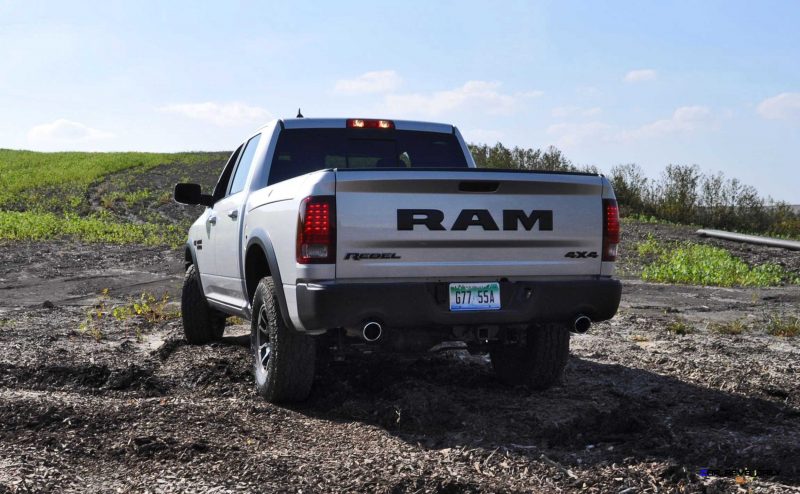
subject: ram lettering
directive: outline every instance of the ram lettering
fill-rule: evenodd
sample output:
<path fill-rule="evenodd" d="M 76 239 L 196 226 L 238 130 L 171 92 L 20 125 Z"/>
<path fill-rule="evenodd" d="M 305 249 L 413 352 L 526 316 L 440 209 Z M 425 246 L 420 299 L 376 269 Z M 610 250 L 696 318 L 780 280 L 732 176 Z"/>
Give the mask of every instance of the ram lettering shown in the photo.
<path fill-rule="evenodd" d="M 526 230 L 530 231 L 538 223 L 538 231 L 553 231 L 553 210 L 534 210 L 527 214 L 522 210 L 502 210 L 502 217 L 503 231 L 516 231 L 520 225 Z M 397 209 L 397 231 L 413 230 L 415 225 L 425 226 L 430 230 L 448 230 L 443 225 L 445 215 L 442 211 L 434 209 Z M 485 230 L 496 231 L 500 229 L 488 209 L 464 209 L 459 214 L 449 230 L 462 231 L 466 230 L 471 226 L 480 226 Z"/>

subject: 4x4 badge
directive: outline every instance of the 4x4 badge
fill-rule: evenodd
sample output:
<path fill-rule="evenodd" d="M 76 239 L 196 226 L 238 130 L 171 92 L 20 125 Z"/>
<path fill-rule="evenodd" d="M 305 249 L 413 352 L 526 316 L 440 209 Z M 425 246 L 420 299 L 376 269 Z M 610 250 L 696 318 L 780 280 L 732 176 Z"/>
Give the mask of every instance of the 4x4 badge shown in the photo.
<path fill-rule="evenodd" d="M 597 258 L 599 253 L 592 251 L 593 252 L 585 251 L 571 251 L 566 253 L 564 257 L 573 258 Z"/>

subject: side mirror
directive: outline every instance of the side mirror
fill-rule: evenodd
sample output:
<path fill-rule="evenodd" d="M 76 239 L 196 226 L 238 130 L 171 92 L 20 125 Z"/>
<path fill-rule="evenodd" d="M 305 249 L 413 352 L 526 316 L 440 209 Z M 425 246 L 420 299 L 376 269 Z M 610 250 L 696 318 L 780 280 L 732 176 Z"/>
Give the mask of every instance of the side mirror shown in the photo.
<path fill-rule="evenodd" d="M 201 192 L 201 187 L 199 184 L 185 183 L 179 183 L 175 185 L 174 192 L 174 200 L 179 203 L 191 205 L 200 205 L 209 206 L 213 205 L 213 199 L 211 195 L 203 194 Z"/>

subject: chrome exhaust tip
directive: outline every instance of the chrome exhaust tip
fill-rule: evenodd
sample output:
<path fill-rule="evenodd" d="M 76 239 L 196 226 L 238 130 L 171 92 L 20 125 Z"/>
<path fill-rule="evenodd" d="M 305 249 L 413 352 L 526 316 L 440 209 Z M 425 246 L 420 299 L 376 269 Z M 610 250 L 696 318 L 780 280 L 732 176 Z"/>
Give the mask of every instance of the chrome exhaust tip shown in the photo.
<path fill-rule="evenodd" d="M 590 318 L 584 315 L 579 315 L 575 320 L 573 324 L 573 331 L 576 333 L 582 334 L 587 332 L 590 329 L 592 322 Z"/>
<path fill-rule="evenodd" d="M 381 324 L 375 321 L 371 321 L 366 323 L 363 327 L 362 331 L 362 335 L 365 341 L 370 342 L 376 342 L 381 338 L 382 334 L 382 328 Z"/>

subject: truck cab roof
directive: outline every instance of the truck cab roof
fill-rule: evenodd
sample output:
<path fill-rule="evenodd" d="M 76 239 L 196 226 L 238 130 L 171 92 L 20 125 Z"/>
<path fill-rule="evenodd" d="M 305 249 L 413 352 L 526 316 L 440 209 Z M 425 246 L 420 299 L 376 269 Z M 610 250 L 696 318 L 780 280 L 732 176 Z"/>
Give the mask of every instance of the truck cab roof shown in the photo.
<path fill-rule="evenodd" d="M 319 128 L 346 128 L 347 124 L 348 118 L 289 118 L 285 119 L 279 119 L 276 121 L 286 129 Z M 451 124 L 418 121 L 383 119 L 392 121 L 396 130 L 403 130 L 445 133 L 450 134 L 455 131 L 455 127 Z M 362 118 L 360 117 L 349 117 L 352 118 Z"/>

